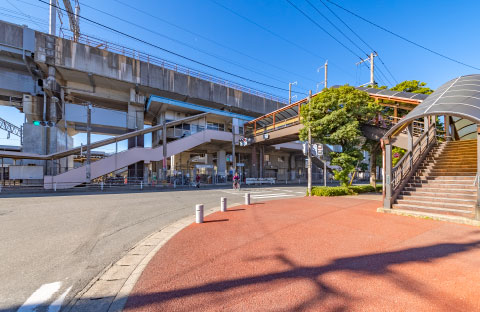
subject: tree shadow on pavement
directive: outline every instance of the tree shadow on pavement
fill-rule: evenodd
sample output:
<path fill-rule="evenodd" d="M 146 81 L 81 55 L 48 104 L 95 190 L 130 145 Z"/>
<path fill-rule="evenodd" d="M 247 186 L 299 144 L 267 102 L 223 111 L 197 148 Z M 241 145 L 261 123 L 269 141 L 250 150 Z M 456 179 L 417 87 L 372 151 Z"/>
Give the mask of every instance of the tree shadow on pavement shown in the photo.
<path fill-rule="evenodd" d="M 325 300 L 332 297 L 340 299 L 343 303 L 336 307 L 335 311 L 349 310 L 349 305 L 354 303 L 355 298 L 321 281 L 322 276 L 328 273 L 337 272 L 355 273 L 373 276 L 381 276 L 394 282 L 398 287 L 432 301 L 432 305 L 438 305 L 438 293 L 434 293 L 428 286 L 394 270 L 392 266 L 409 263 L 427 263 L 456 254 L 465 252 L 480 247 L 480 241 L 466 243 L 445 243 L 428 246 L 404 249 L 397 251 L 377 253 L 351 257 L 338 258 L 325 265 L 319 266 L 305 266 L 297 265 L 282 253 L 267 257 L 256 257 L 249 260 L 254 261 L 261 261 L 273 257 L 282 263 L 287 265 L 289 269 L 277 272 L 234 279 L 228 279 L 196 286 L 166 291 L 132 295 L 128 299 L 127 307 L 139 307 L 159 304 L 178 299 L 202 294 L 223 292 L 233 289 L 255 285 L 263 284 L 267 287 L 271 283 L 281 280 L 288 281 L 307 280 L 313 282 L 316 288 L 315 295 L 294 308 L 287 308 L 291 311 L 304 310 L 320 304 Z M 452 311 L 459 309 L 454 297 L 443 301 L 444 307 Z"/>
<path fill-rule="evenodd" d="M 275 281 L 288 281 L 292 282 L 304 280 L 310 281 L 315 287 L 314 295 L 293 307 L 284 308 L 289 311 L 301 311 L 320 306 L 325 300 L 334 298 L 337 306 L 327 309 L 331 311 L 341 311 L 350 310 L 360 298 L 356 298 L 322 281 L 322 276 L 329 273 L 342 272 L 368 275 L 373 276 L 380 276 L 393 282 L 396 286 L 416 295 L 431 301 L 432 308 L 442 304 L 441 308 L 451 311 L 457 311 L 461 305 L 455 298 L 446 298 L 442 302 L 438 302 L 438 292 L 430 290 L 428 285 L 394 270 L 393 266 L 410 263 L 427 263 L 456 254 L 464 253 L 476 248 L 480 248 L 480 240 L 468 243 L 444 243 L 389 252 L 385 252 L 349 257 L 338 258 L 323 266 L 300 266 L 290 259 L 279 248 L 274 255 L 249 258 L 248 261 L 261 261 L 275 259 L 288 267 L 288 269 L 272 273 L 251 276 L 208 283 L 201 285 L 168 291 L 154 292 L 146 294 L 135 294 L 128 297 L 126 308 L 143 307 L 157 309 L 156 305 L 179 299 L 202 294 L 225 292 L 229 290 L 238 289 L 248 293 L 249 289 L 244 287 L 255 285 L 264 285 L 267 290 Z M 109 304 L 99 298 L 92 298 L 92 300 L 81 299 L 72 311 L 107 311 Z M 0 309 L 0 312 L 16 311 L 20 306 Z M 36 306 L 37 311 L 46 311 L 49 306 Z M 102 300 L 107 309 L 98 309 Z M 203 302 L 197 301 L 197 309 L 201 306 Z M 117 301 L 125 301 L 126 297 L 120 297 Z M 112 303 L 114 298 L 103 298 Z M 465 306 L 466 302 L 462 300 L 461 304 Z M 449 294 L 440 294 L 445 297 Z M 476 310 L 473 306 L 470 311 Z"/>

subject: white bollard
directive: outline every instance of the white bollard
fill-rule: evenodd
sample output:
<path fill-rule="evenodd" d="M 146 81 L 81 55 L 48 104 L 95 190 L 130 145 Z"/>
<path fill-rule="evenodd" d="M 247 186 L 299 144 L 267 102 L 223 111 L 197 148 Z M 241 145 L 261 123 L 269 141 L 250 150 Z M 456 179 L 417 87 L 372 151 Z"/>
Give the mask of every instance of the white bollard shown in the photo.
<path fill-rule="evenodd" d="M 250 205 L 250 193 L 246 193 L 245 196 L 245 205 Z"/>
<path fill-rule="evenodd" d="M 0 194 L 2 191 L 2 185 L 0 183 Z"/>
<path fill-rule="evenodd" d="M 143 181 L 141 181 L 140 186 L 141 191 L 143 188 Z"/>
<path fill-rule="evenodd" d="M 221 197 L 221 210 L 222 212 L 226 212 L 227 210 L 227 198 L 225 197 Z"/>
<path fill-rule="evenodd" d="M 204 211 L 204 205 L 202 204 L 197 204 L 196 207 L 196 223 L 203 223 Z"/>
<path fill-rule="evenodd" d="M 102 181 L 101 181 L 100 185 L 102 192 L 104 187 L 104 182 Z"/>
<path fill-rule="evenodd" d="M 57 184 L 55 181 L 54 186 L 54 192 L 58 191 L 57 190 Z"/>

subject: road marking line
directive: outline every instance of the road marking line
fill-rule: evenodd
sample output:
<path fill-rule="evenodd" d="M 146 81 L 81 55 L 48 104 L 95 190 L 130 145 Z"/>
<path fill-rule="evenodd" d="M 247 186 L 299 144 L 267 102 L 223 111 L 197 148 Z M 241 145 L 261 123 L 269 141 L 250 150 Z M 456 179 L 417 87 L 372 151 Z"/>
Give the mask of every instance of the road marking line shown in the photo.
<path fill-rule="evenodd" d="M 292 194 L 268 194 L 264 195 L 260 195 L 252 196 L 252 199 L 258 199 L 267 198 L 284 197 L 288 197 L 295 196 Z"/>
<path fill-rule="evenodd" d="M 70 286 L 67 290 L 58 297 L 49 307 L 47 312 L 56 312 L 60 311 L 61 308 L 64 300 L 66 296 L 69 292 L 71 290 L 72 286 Z"/>
<path fill-rule="evenodd" d="M 60 289 L 62 282 L 53 282 L 55 283 L 44 284 L 31 295 L 25 302 L 16 312 L 31 312 L 35 311 L 37 307 L 50 299 L 50 297 Z"/>
<path fill-rule="evenodd" d="M 305 192 L 296 192 L 294 193 L 301 194 L 305 194 Z"/>

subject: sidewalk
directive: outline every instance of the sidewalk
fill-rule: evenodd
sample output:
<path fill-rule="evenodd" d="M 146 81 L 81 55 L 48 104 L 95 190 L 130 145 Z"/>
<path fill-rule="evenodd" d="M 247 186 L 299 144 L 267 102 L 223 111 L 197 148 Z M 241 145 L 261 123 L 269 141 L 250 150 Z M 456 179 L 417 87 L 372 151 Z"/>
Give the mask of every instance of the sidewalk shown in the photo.
<path fill-rule="evenodd" d="M 160 249 L 150 262 L 130 294 L 125 311 L 379 311 L 479 311 L 480 305 L 480 228 L 443 222 L 377 213 L 375 209 L 381 205 L 380 201 L 349 196 L 347 197 L 325 198 L 317 197 L 270 201 L 249 206 L 238 206 L 225 213 L 218 212 L 207 216 L 205 224 L 192 224 L 179 233 Z"/>

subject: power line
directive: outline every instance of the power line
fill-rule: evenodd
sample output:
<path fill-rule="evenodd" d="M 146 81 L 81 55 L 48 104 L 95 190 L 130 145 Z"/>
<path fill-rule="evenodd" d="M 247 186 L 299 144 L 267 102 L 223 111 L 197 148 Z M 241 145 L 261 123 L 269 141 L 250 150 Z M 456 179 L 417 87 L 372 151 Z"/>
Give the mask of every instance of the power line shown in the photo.
<path fill-rule="evenodd" d="M 302 51 L 322 60 L 322 62 L 328 59 L 327 58 L 319 55 L 305 47 L 298 44 L 274 32 L 258 23 L 247 17 L 231 9 L 220 3 L 216 0 L 210 0 L 210 1 L 244 20 L 254 25 L 268 33 L 281 40 L 301 50 Z M 340 66 L 333 62 L 330 63 L 336 67 L 349 76 L 354 77 L 352 73 L 350 73 L 345 70 Z"/>
<path fill-rule="evenodd" d="M 323 0 L 319 0 L 336 18 L 342 22 L 344 26 L 345 26 L 361 41 L 372 51 L 376 50 L 372 47 L 356 32 L 341 18 L 332 10 L 327 6 Z M 398 82 L 389 69 L 383 61 L 379 55 L 378 58 L 387 71 L 396 83 L 398 84 Z"/>
<path fill-rule="evenodd" d="M 361 57 L 348 47 L 340 41 L 334 36 L 330 34 L 330 33 L 314 20 L 298 7 L 289 0 L 286 0 L 289 4 L 297 10 L 309 20 L 333 39 L 354 55 L 360 59 L 362 59 L 362 57 Z"/>
<path fill-rule="evenodd" d="M 308 0 L 305 0 L 315 11 L 325 19 L 338 31 L 348 40 L 363 53 L 368 56 L 368 53 L 366 52 L 348 36 L 339 28 L 326 16 L 312 3 Z M 375 68 L 383 78 L 385 81 L 383 81 L 385 82 L 379 81 L 384 85 L 388 84 L 393 85 L 390 81 L 379 67 Z M 373 51 L 375 49 L 371 48 L 372 52 Z M 368 67 L 366 63 L 364 64 Z M 386 80 L 387 83 L 385 83 Z M 383 60 L 382 63 L 383 65 Z"/>
<path fill-rule="evenodd" d="M 359 46 L 348 36 L 339 28 L 326 16 L 313 4 L 308 0 L 305 0 L 314 10 L 326 20 L 338 31 L 348 40 L 364 54 L 368 56 L 368 53 L 366 52 Z"/>
<path fill-rule="evenodd" d="M 116 19 L 144 30 L 156 35 L 162 37 L 179 44 L 185 46 L 202 53 L 225 62 L 239 67 L 246 70 L 257 74 L 270 79 L 274 80 L 283 84 L 287 84 L 289 82 L 284 81 L 272 76 L 243 65 L 236 62 L 232 60 L 225 58 L 221 56 L 196 47 L 166 35 L 160 33 L 151 29 L 138 24 L 132 22 L 125 19 L 109 13 L 95 8 L 86 4 L 82 3 L 82 5 L 96 11 L 109 16 Z"/>
<path fill-rule="evenodd" d="M 217 71 L 240 79 L 261 85 L 275 89 L 283 91 L 288 91 L 288 89 L 283 88 L 265 83 L 252 79 L 239 75 L 229 72 L 213 66 L 207 64 L 182 55 L 149 42 L 111 27 L 103 24 L 82 16 L 78 14 L 78 17 L 119 34 L 142 43 L 163 51 L 181 58 L 200 65 Z M 61 10 L 66 12 L 66 10 L 55 5 L 51 5 Z M 50 5 L 49 3 L 43 0 L 37 0 L 40 2 Z"/>
<path fill-rule="evenodd" d="M 480 68 L 473 66 L 457 60 L 426 47 L 413 41 L 406 38 L 387 29 L 371 21 L 366 19 L 351 11 L 330 0 L 325 0 L 343 10 L 372 25 L 399 38 L 416 46 L 432 53 L 448 60 L 476 70 L 480 70 Z"/>
<path fill-rule="evenodd" d="M 20 14 L 21 15 L 26 16 L 31 22 L 35 24 L 41 28 L 43 27 L 32 19 L 32 16 L 29 15 L 24 13 L 15 5 L 11 2 L 9 1 L 11 0 L 7 0 L 8 3 L 17 10 Z"/>
<path fill-rule="evenodd" d="M 311 81 L 316 82 L 316 81 L 300 74 L 293 72 L 278 66 L 257 58 L 239 50 L 228 46 L 217 41 L 207 37 L 203 35 L 192 31 L 184 27 L 175 24 L 171 22 L 159 17 L 142 10 L 141 10 L 136 7 L 130 5 L 119 0 L 114 0 L 114 1 L 148 16 L 161 21 L 171 26 L 191 34 L 199 37 L 207 41 L 224 48 L 235 52 L 239 54 L 261 63 L 265 64 L 277 69 L 285 72 Z"/>

